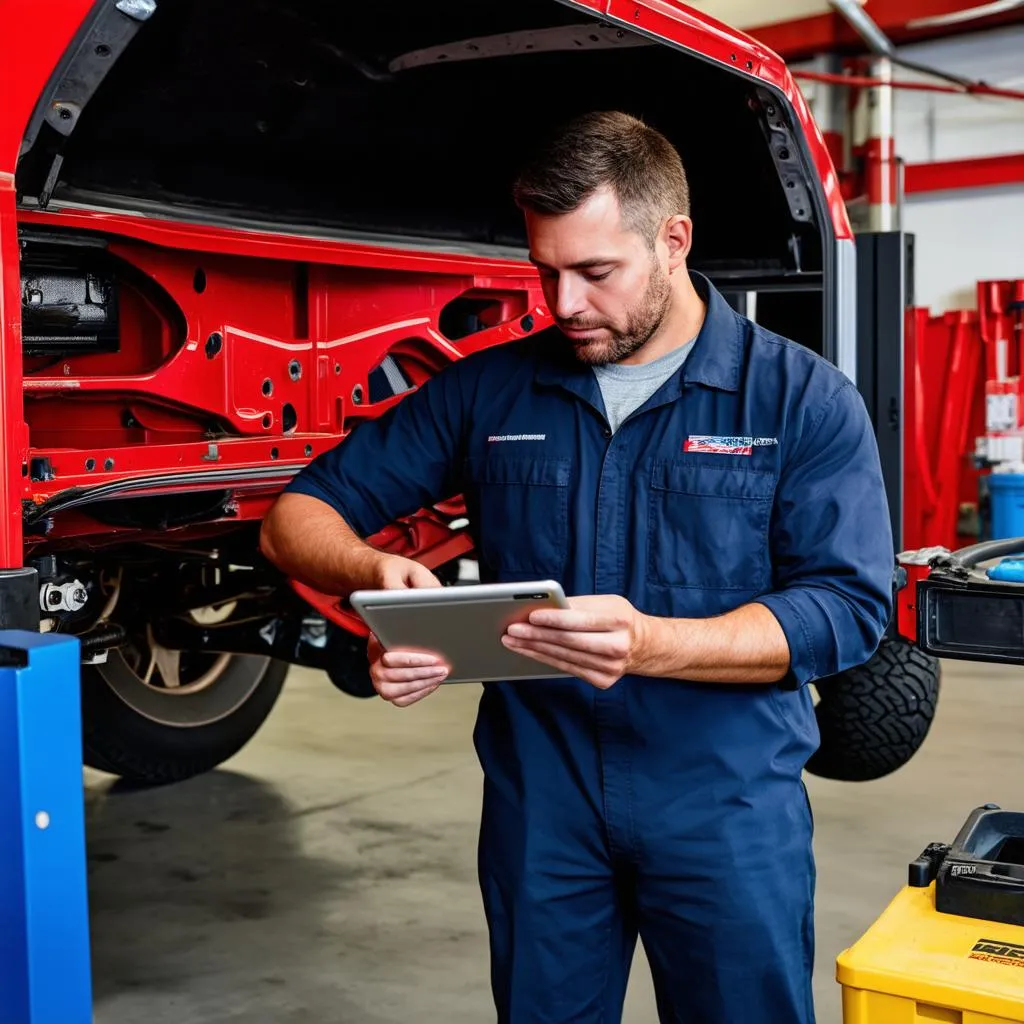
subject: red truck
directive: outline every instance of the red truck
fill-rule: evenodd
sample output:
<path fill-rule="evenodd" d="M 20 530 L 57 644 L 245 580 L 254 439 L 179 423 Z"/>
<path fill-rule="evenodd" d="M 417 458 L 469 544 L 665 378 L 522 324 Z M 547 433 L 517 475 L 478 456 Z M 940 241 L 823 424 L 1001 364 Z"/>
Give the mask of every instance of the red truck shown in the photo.
<path fill-rule="evenodd" d="M 325 668 L 340 690 L 368 697 L 364 628 L 340 598 L 316 594 L 281 577 L 257 550 L 261 519 L 291 475 L 367 418 L 378 416 L 440 368 L 476 350 L 521 337 L 550 324 L 509 189 L 519 151 L 545 125 L 585 109 L 621 109 L 640 115 L 678 144 L 691 182 L 697 239 L 691 260 L 741 311 L 858 375 L 857 248 L 830 157 L 801 94 L 779 56 L 749 38 L 670 0 L 554 0 L 334 3 L 323 0 L 51 0 L 0 0 L 0 400 L 0 626 L 60 631 L 80 637 L 85 751 L 89 764 L 136 780 L 166 782 L 210 769 L 243 747 L 270 713 L 291 663 Z M 928 732 L 938 681 L 935 659 L 892 635 L 866 667 L 818 684 L 822 748 L 810 770 L 840 778 L 872 778 L 904 763 Z M 421 560 L 452 582 L 474 546 L 459 494 L 386 529 L 371 542 Z"/>

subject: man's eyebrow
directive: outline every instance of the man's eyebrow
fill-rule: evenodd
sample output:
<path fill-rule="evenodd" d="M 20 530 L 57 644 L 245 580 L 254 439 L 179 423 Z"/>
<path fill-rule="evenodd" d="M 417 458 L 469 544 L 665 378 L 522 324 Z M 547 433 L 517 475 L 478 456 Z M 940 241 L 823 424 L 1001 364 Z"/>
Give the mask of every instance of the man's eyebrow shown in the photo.
<path fill-rule="evenodd" d="M 611 266 L 617 264 L 618 260 L 613 257 L 593 257 L 585 260 L 578 261 L 569 265 L 566 269 L 577 270 L 590 269 L 601 266 Z M 530 254 L 528 257 L 529 261 L 539 268 L 544 269 L 553 269 Z"/>

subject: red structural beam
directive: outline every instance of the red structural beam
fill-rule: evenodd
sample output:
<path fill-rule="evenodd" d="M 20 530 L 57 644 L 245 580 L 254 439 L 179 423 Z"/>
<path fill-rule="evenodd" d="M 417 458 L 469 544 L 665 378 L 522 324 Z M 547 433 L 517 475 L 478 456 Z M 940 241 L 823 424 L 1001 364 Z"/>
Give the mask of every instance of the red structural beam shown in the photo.
<path fill-rule="evenodd" d="M 917 20 L 961 12 L 966 8 L 985 6 L 971 0 L 887 0 L 867 6 L 872 17 L 893 41 L 902 44 L 1024 21 L 1024 7 L 945 26 L 914 26 Z M 821 53 L 840 52 L 864 52 L 865 44 L 839 13 L 826 13 L 794 20 L 745 29 L 747 33 L 789 61 L 806 59 Z"/>
<path fill-rule="evenodd" d="M 904 176 L 904 189 L 906 194 L 922 193 L 1024 184 L 1024 152 L 1006 155 L 906 165 Z"/>
<path fill-rule="evenodd" d="M 886 81 L 878 78 L 834 73 L 794 70 L 791 75 L 796 79 L 837 85 L 854 88 L 869 88 L 887 86 L 895 89 L 975 96 L 983 96 L 1024 101 L 1024 91 L 993 87 L 981 82 L 968 84 L 963 86 L 920 81 L 898 80 Z"/>

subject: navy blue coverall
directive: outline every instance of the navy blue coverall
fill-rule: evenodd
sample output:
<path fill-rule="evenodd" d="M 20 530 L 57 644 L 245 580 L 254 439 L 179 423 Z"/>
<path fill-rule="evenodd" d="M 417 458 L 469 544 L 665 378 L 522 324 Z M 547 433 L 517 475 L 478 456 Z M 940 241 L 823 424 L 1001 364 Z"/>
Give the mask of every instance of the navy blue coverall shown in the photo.
<path fill-rule="evenodd" d="M 325 500 L 363 537 L 400 516 L 460 492 L 465 494 L 484 581 L 557 578 L 569 594 L 618 594 L 648 615 L 704 618 L 757 600 L 775 613 L 789 643 L 792 668 L 780 684 L 697 683 L 629 675 L 605 691 L 573 678 L 484 685 L 474 737 L 485 778 L 478 871 L 491 938 L 493 992 L 500 1022 L 610 1022 L 618 1020 L 638 931 L 649 957 L 662 1021 L 761 1024 L 812 1021 L 813 871 L 811 815 L 800 772 L 819 740 L 808 682 L 868 660 L 891 613 L 894 551 L 875 438 L 859 393 L 831 363 L 737 315 L 703 276 L 691 275 L 709 308 L 686 364 L 611 435 L 594 375 L 554 329 L 458 361 L 305 469 L 289 488 Z"/>

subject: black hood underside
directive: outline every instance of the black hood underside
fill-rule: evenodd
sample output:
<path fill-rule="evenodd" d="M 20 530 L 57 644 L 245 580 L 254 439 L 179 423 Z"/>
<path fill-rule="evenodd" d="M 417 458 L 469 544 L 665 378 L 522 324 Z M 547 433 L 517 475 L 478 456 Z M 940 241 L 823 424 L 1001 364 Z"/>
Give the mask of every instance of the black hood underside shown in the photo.
<path fill-rule="evenodd" d="M 618 109 L 633 113 L 664 132 L 680 150 L 690 179 L 695 229 L 694 268 L 768 274 L 821 271 L 822 221 L 801 168 L 798 138 L 789 165 L 782 167 L 766 133 L 766 94 L 748 77 L 662 43 L 653 42 L 552 0 L 521 0 L 504 4 L 459 0 L 433 4 L 380 0 L 368 5 L 308 0 L 162 0 L 99 83 L 66 138 L 42 131 L 19 171 L 19 188 L 26 203 L 39 196 L 42 179 L 50 177 L 53 201 L 167 210 L 230 221 L 299 224 L 344 234 L 520 250 L 524 244 L 522 218 L 509 196 L 518 163 L 538 135 L 556 122 L 583 110 Z"/>

